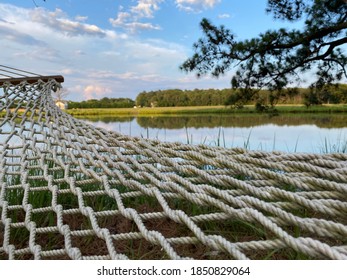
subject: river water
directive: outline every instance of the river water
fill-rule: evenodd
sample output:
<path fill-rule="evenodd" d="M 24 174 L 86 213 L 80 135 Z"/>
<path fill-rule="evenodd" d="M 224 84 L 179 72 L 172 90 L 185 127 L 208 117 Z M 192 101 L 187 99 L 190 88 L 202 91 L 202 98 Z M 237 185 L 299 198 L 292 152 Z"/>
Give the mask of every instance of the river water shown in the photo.
<path fill-rule="evenodd" d="M 86 121 L 98 127 L 120 132 L 127 135 L 173 142 L 178 142 L 194 144 L 203 144 L 230 148 L 239 147 L 255 150 L 272 151 L 321 153 L 332 152 L 347 152 L 347 114 L 293 114 L 274 116 L 251 114 L 215 115 L 154 116 L 138 117 L 84 117 Z"/>

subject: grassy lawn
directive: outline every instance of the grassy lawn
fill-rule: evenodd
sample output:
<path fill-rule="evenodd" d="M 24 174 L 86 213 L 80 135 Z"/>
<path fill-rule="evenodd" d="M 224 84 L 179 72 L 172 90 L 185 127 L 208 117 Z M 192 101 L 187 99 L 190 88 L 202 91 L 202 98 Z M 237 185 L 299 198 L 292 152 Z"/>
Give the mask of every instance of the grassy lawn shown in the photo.
<path fill-rule="evenodd" d="M 235 109 L 230 107 L 220 106 L 201 106 L 179 107 L 165 107 L 143 108 L 109 108 L 111 109 L 104 108 L 82 109 L 69 109 L 65 111 L 73 116 L 96 115 L 127 115 L 131 116 L 144 115 L 153 115 L 198 114 L 228 114 L 251 113 L 257 113 L 253 105 L 248 105 L 241 109 Z M 307 108 L 303 105 L 299 104 L 297 105 L 278 105 L 275 107 L 279 113 L 347 113 L 347 104 L 341 104 L 314 106 Z"/>
<path fill-rule="evenodd" d="M 254 105 L 247 105 L 240 109 L 223 106 L 197 106 L 175 107 L 157 107 L 151 108 L 147 107 L 143 108 L 102 108 L 68 109 L 64 111 L 73 116 L 134 116 L 167 115 L 192 114 L 233 114 L 254 113 L 261 114 L 256 111 Z M 312 106 L 308 108 L 300 104 L 289 104 L 287 105 L 278 105 L 275 107 L 278 113 L 347 113 L 347 104 L 327 104 L 319 106 Z M 0 112 L 0 117 L 4 117 L 6 114 L 5 110 Z"/>

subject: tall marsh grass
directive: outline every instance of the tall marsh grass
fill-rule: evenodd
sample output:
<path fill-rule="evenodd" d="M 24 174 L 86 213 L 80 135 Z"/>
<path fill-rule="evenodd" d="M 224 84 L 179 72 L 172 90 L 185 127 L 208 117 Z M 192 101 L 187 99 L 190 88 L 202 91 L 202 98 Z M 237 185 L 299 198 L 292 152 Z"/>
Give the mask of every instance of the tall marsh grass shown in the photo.
<path fill-rule="evenodd" d="M 346 137 L 342 137 L 342 135 L 340 134 L 337 139 L 332 140 L 325 137 L 324 138 L 320 147 L 319 148 L 320 153 L 326 153 L 324 154 L 331 153 L 347 153 L 347 139 Z"/>

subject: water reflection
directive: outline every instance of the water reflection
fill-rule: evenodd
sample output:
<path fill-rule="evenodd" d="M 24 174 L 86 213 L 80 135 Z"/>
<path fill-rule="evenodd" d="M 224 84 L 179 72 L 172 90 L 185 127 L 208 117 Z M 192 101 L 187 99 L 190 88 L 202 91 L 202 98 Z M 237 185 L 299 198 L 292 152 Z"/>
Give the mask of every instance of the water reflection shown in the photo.
<path fill-rule="evenodd" d="M 251 114 L 247 115 L 243 114 L 238 115 L 197 115 L 175 116 L 127 117 L 122 117 L 88 118 L 87 121 L 97 126 L 116 131 L 133 136 L 156 139 L 163 141 L 213 145 L 227 147 L 242 147 L 253 149 L 269 151 L 276 150 L 290 152 L 340 152 L 347 149 L 347 116 L 344 114 L 323 114 L 283 115 L 271 117 L 265 115 Z"/>

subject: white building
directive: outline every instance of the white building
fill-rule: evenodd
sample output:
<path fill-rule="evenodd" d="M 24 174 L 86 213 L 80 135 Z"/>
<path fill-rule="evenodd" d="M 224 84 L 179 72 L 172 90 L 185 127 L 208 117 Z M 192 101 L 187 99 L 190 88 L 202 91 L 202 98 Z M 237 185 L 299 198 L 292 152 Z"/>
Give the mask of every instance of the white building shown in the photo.
<path fill-rule="evenodd" d="M 68 105 L 66 101 L 62 101 L 60 100 L 55 102 L 56 106 L 62 110 L 66 110 L 68 107 Z"/>

